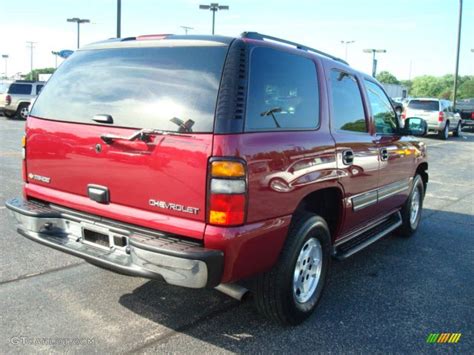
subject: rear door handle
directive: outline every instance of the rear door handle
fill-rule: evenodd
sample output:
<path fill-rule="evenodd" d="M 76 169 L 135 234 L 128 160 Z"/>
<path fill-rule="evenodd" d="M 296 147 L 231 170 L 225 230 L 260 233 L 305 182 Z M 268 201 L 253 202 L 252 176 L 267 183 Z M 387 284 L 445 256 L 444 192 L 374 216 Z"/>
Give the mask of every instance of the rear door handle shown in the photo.
<path fill-rule="evenodd" d="M 354 154 L 352 150 L 345 150 L 347 151 L 343 151 L 342 156 L 342 160 L 345 165 L 350 165 L 353 163 L 354 159 Z"/>
<path fill-rule="evenodd" d="M 381 148 L 380 151 L 380 156 L 382 161 L 387 161 L 389 157 L 388 151 L 387 148 Z"/>

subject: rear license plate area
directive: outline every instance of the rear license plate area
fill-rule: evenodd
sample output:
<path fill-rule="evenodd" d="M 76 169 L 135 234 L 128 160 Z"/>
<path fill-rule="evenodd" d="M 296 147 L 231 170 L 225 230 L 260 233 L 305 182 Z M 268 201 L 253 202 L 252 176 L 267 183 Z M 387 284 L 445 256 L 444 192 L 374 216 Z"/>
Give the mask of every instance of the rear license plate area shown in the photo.
<path fill-rule="evenodd" d="M 106 234 L 93 230 L 85 228 L 84 227 L 82 231 L 83 233 L 83 240 L 85 243 L 104 248 L 109 249 L 111 245 L 110 244 L 110 239 L 108 234 Z"/>

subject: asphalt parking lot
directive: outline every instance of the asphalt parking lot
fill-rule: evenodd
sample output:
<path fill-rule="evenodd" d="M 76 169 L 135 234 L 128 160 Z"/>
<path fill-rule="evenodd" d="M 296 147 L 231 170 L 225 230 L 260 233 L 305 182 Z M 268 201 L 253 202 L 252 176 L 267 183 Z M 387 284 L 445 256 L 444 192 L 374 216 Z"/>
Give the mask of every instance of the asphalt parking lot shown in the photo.
<path fill-rule="evenodd" d="M 428 144 L 430 178 L 420 230 L 412 239 L 404 239 L 391 235 L 343 262 L 334 262 L 324 296 L 315 314 L 300 327 L 284 328 L 270 323 L 256 313 L 251 302 L 239 303 L 213 290 L 190 290 L 166 285 L 159 282 L 118 275 L 87 264 L 81 260 L 31 242 L 18 235 L 4 205 L 5 199 L 21 195 L 20 160 L 20 142 L 25 122 L 7 120 L 0 116 L 0 347 L 4 353 L 60 352 L 99 353 L 122 352 L 238 352 L 249 353 L 276 352 L 299 353 L 309 352 L 356 353 L 473 352 L 474 345 L 474 134 L 465 132 L 462 137 L 441 141 L 435 137 L 422 139 Z M 429 333 L 463 333 L 458 344 L 426 344 Z"/>

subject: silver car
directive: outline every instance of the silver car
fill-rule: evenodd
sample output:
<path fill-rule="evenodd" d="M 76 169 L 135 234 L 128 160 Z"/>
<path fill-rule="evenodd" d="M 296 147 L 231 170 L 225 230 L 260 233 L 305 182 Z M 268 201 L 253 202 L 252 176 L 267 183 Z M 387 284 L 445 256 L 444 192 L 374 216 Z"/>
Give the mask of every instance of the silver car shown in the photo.
<path fill-rule="evenodd" d="M 25 81 L 21 80 L 10 83 L 7 89 L 2 93 L 0 93 L 0 110 L 9 118 L 18 117 L 16 118 L 26 119 L 28 115 L 30 105 L 38 95 L 45 84 L 45 82 L 35 81 Z"/>
<path fill-rule="evenodd" d="M 453 111 L 453 104 L 451 101 L 447 100 L 432 98 L 416 98 L 410 100 L 401 118 L 418 117 L 423 118 L 427 123 L 429 132 L 435 132 L 443 139 L 448 139 L 450 130 L 452 131 L 454 136 L 459 136 L 461 133 L 461 116 Z"/>

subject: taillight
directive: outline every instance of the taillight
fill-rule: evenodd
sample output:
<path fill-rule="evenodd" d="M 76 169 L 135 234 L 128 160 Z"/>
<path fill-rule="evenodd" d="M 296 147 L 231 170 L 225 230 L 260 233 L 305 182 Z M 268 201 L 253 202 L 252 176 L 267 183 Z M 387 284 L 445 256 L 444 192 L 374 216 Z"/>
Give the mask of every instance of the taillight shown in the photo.
<path fill-rule="evenodd" d="M 27 142 L 26 135 L 24 135 L 21 142 L 22 144 L 22 177 L 24 182 L 27 182 L 27 177 L 26 160 L 26 156 Z"/>
<path fill-rule="evenodd" d="M 10 95 L 6 95 L 5 100 L 6 105 L 10 105 L 11 103 L 11 97 Z"/>
<path fill-rule="evenodd" d="M 401 115 L 401 119 L 405 120 L 406 118 L 406 109 L 404 109 Z"/>
<path fill-rule="evenodd" d="M 438 120 L 439 122 L 443 122 L 444 120 L 444 112 L 439 112 Z"/>
<path fill-rule="evenodd" d="M 240 225 L 244 223 L 245 219 L 247 202 L 247 193 L 246 168 L 244 163 L 240 161 L 228 160 L 215 160 L 210 163 L 209 176 L 208 222 L 213 225 L 230 226 Z"/>
<path fill-rule="evenodd" d="M 474 121 L 474 112 L 472 112 L 471 115 L 471 119 L 473 119 Z"/>

